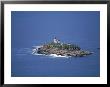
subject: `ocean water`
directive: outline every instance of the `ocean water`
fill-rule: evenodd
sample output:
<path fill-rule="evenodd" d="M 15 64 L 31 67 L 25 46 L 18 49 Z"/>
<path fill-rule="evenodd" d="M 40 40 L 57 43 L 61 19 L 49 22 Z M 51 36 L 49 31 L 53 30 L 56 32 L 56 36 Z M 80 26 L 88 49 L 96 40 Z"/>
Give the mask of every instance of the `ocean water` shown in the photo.
<path fill-rule="evenodd" d="M 14 77 L 99 77 L 100 75 L 100 49 L 97 48 L 100 48 L 100 12 L 96 11 L 84 11 L 74 12 L 76 11 L 70 12 L 47 12 L 42 12 L 37 11 L 33 12 L 34 11 L 29 12 L 25 11 L 26 12 L 16 11 L 12 11 L 11 16 L 11 25 L 12 29 L 11 34 L 12 34 L 11 39 L 11 45 L 12 49 L 11 56 L 11 76 Z M 93 54 L 87 56 L 81 57 L 72 57 L 68 58 L 64 57 L 56 57 L 40 55 L 33 55 L 32 52 L 33 46 L 37 46 L 53 41 L 54 36 L 61 40 L 61 42 L 66 43 L 71 43 L 79 45 L 83 50 L 94 52 Z"/>
<path fill-rule="evenodd" d="M 95 77 L 100 76 L 100 62 L 99 49 L 95 48 L 90 50 L 95 53 L 92 54 L 84 57 L 68 57 L 70 58 L 64 57 L 56 57 L 41 55 L 33 55 L 32 53 L 32 49 L 30 48 L 16 48 L 12 50 L 15 52 L 13 52 L 14 54 L 12 57 L 12 73 L 11 71 L 12 76 L 19 77 L 25 77 L 23 76 L 28 77 L 59 77 L 57 76 L 62 77 Z"/>

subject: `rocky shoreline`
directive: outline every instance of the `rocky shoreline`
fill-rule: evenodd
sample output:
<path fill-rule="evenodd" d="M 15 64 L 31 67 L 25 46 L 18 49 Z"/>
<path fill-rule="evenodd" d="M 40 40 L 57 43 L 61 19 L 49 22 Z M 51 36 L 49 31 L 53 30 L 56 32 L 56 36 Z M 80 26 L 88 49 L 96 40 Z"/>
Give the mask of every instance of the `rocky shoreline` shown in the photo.
<path fill-rule="evenodd" d="M 79 47 L 74 45 L 68 44 L 59 44 L 53 43 L 50 43 L 43 45 L 38 48 L 36 48 L 36 49 L 33 53 L 43 54 L 47 55 L 54 54 L 64 56 L 71 56 L 78 57 L 76 56 L 81 57 L 92 54 L 94 52 L 85 51 L 83 50 Z"/>

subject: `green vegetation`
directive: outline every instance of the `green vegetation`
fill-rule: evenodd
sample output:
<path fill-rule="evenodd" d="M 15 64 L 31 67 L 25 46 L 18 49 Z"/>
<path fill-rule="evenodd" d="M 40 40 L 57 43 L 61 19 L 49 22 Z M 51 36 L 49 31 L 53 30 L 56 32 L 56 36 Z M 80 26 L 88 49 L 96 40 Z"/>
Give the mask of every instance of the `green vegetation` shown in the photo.
<path fill-rule="evenodd" d="M 51 43 L 45 45 L 45 47 L 50 48 L 48 49 L 52 48 L 56 48 L 64 50 L 80 50 L 81 49 L 78 45 L 70 44 L 64 44 L 51 42 Z"/>
<path fill-rule="evenodd" d="M 53 42 L 51 42 L 43 45 L 35 51 L 32 53 L 46 54 L 44 55 L 54 54 L 64 56 L 76 56 L 74 57 L 78 56 L 82 57 L 83 56 L 92 54 L 92 52 L 82 50 L 78 45 L 72 44 L 67 44 L 69 43 L 65 44 L 67 43 L 63 43 L 55 41 Z"/>

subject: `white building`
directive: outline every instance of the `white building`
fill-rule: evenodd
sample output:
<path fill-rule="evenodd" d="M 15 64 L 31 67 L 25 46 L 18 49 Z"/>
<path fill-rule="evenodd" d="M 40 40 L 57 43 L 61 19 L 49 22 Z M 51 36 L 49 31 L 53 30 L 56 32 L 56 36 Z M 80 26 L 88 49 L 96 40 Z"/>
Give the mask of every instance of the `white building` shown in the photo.
<path fill-rule="evenodd" d="M 54 43 L 58 43 L 57 38 L 56 40 L 56 36 L 54 39 Z"/>
<path fill-rule="evenodd" d="M 57 41 L 56 36 L 53 41 L 55 42 L 53 43 L 60 43 L 60 40 L 58 40 Z"/>

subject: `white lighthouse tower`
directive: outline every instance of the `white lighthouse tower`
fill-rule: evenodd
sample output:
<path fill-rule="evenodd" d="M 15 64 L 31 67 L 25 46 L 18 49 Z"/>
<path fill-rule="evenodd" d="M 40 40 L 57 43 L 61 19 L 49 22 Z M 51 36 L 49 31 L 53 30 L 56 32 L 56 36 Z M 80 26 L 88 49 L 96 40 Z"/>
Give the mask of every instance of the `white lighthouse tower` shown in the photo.
<path fill-rule="evenodd" d="M 56 36 L 53 41 L 55 43 L 60 43 L 60 40 L 58 40 L 57 41 Z"/>
<path fill-rule="evenodd" d="M 53 43 L 58 43 L 57 38 L 56 40 L 56 36 L 53 41 L 55 42 Z"/>

